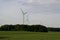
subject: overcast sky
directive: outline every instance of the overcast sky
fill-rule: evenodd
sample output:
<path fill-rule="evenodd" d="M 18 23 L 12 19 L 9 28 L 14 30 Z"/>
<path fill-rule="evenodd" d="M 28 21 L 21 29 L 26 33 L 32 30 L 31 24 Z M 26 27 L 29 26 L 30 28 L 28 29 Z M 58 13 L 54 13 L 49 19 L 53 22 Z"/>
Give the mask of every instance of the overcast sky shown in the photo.
<path fill-rule="evenodd" d="M 7 24 L 22 24 L 23 22 L 23 18 L 21 10 L 22 9 L 24 12 L 27 12 L 27 15 L 25 15 L 25 23 L 28 24 L 26 23 L 31 24 L 39 24 L 44 25 L 48 27 L 60 27 L 60 0 L 0 0 L 0 25 Z M 29 19 L 27 23 L 27 18 Z M 28 14 L 28 17 L 27 16 Z M 21 9 L 20 9 L 20 8 L 21 8 Z"/>

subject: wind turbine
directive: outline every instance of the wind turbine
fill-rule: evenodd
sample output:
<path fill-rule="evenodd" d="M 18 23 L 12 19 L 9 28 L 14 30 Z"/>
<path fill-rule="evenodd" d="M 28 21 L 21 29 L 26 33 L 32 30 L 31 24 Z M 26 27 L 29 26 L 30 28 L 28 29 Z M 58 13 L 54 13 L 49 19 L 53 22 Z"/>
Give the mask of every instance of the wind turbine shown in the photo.
<path fill-rule="evenodd" d="M 26 16 L 27 12 L 25 12 L 20 8 L 22 12 L 23 16 L 23 26 L 25 22 L 25 19 L 24 21 L 25 18 L 25 14 Z"/>

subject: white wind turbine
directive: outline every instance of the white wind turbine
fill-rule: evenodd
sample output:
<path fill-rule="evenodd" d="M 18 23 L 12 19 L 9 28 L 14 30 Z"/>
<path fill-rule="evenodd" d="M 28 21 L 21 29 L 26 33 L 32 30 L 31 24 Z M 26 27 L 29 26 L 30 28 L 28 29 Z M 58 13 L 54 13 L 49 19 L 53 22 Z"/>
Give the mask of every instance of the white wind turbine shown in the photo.
<path fill-rule="evenodd" d="M 23 26 L 25 23 L 25 15 L 28 13 L 26 12 L 25 12 L 21 9 L 23 16 Z M 28 22 L 28 17 L 27 20 Z M 28 15 L 27 14 L 27 16 L 28 16 Z"/>

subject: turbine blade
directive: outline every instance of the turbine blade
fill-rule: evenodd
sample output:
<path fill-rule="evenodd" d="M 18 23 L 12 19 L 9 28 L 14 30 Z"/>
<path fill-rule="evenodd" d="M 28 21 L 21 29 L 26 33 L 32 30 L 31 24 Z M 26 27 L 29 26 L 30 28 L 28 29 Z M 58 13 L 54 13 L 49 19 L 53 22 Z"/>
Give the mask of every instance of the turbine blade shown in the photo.
<path fill-rule="evenodd" d="M 24 14 L 23 10 L 20 8 L 23 14 Z"/>
<path fill-rule="evenodd" d="M 24 15 L 28 13 L 26 12 L 24 13 L 22 9 L 20 8 L 23 14 Z"/>

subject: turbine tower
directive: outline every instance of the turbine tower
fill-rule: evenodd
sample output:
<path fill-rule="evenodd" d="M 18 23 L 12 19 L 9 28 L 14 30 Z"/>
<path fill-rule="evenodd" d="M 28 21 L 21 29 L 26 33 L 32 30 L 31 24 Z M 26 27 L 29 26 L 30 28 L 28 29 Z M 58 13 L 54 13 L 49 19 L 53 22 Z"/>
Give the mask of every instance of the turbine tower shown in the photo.
<path fill-rule="evenodd" d="M 23 26 L 25 23 L 25 15 L 28 13 L 26 12 L 25 12 L 21 9 L 23 16 Z"/>

